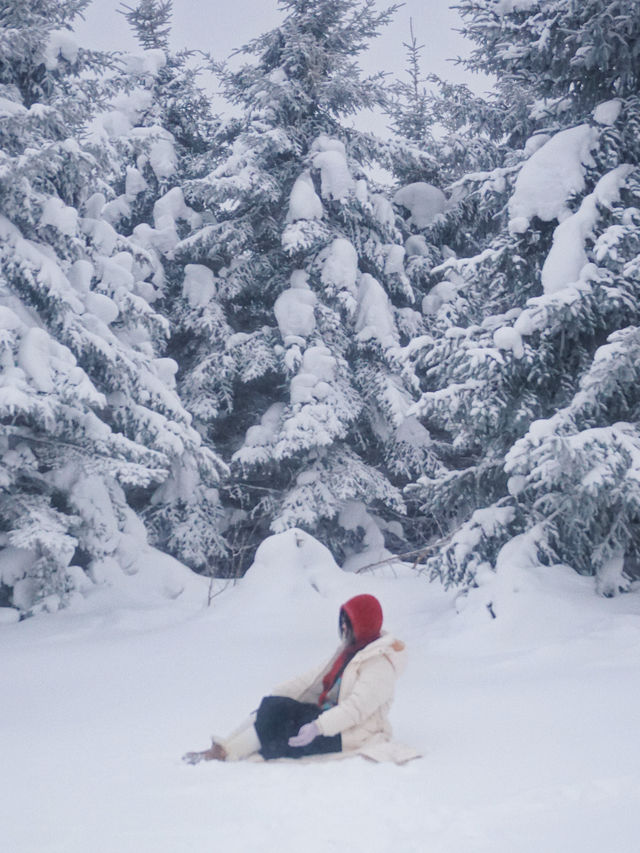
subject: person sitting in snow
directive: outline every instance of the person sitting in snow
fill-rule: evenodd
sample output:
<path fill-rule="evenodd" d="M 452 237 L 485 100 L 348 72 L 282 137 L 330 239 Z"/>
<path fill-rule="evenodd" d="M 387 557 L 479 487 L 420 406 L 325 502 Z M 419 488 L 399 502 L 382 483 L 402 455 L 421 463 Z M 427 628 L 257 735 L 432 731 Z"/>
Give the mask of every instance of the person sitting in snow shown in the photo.
<path fill-rule="evenodd" d="M 388 718 L 396 679 L 405 666 L 405 644 L 381 631 L 383 618 L 381 605 L 373 595 L 356 595 L 341 606 L 339 617 L 339 628 L 342 642 L 336 653 L 327 663 L 278 687 L 272 695 L 263 698 L 257 712 L 244 724 L 224 741 L 213 740 L 211 748 L 200 752 L 189 752 L 182 758 L 191 765 L 203 760 L 236 761 L 260 754 L 265 759 L 296 758 L 329 753 L 360 754 L 375 760 L 391 760 L 401 764 L 419 755 L 412 749 L 391 741 L 391 729 Z"/>

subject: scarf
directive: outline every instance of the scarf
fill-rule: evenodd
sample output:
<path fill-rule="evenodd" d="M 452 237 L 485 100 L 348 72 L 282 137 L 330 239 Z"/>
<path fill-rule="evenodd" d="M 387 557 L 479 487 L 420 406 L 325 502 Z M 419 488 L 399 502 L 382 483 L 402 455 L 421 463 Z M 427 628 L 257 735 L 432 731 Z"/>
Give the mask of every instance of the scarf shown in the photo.
<path fill-rule="evenodd" d="M 342 674 L 344 670 L 355 654 L 369 644 L 370 640 L 363 642 L 354 642 L 345 647 L 337 657 L 328 673 L 322 678 L 323 691 L 320 695 L 318 701 L 318 706 L 322 707 L 326 700 L 328 694 Z"/>

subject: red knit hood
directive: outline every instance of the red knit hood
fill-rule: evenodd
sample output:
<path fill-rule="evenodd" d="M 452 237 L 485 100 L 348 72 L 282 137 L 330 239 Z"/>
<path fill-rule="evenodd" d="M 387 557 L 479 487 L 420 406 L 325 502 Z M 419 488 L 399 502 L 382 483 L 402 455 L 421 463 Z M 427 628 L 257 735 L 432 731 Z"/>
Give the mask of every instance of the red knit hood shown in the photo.
<path fill-rule="evenodd" d="M 380 631 L 383 619 L 382 609 L 379 602 L 373 595 L 363 594 L 352 598 L 342 605 L 340 613 L 346 613 L 350 621 L 353 632 L 353 641 L 343 647 L 341 652 L 335 659 L 329 671 L 322 679 L 323 689 L 318 700 L 318 705 L 322 708 L 330 691 L 352 658 L 367 645 L 380 637 Z"/>
<path fill-rule="evenodd" d="M 349 618 L 353 629 L 355 643 L 361 647 L 379 638 L 383 620 L 383 615 L 380 603 L 374 596 L 367 594 L 361 594 L 350 599 L 342 605 L 341 610 L 345 612 Z"/>

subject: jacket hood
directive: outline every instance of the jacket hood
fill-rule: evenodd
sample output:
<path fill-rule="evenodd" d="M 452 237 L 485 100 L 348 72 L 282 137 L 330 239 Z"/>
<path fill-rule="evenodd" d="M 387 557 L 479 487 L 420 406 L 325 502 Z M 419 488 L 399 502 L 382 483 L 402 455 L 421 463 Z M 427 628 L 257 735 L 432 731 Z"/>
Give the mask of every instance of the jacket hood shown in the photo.
<path fill-rule="evenodd" d="M 347 614 L 352 625 L 355 642 L 359 645 L 365 645 L 379 638 L 383 620 L 383 615 L 380 603 L 373 595 L 361 594 L 350 599 L 342 605 L 341 610 Z"/>

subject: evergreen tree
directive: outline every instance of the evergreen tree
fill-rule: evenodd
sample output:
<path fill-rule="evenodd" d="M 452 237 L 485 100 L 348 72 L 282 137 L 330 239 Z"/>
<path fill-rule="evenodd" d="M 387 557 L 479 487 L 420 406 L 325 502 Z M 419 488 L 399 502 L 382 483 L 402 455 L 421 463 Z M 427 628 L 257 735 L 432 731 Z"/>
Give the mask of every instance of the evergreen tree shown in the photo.
<path fill-rule="evenodd" d="M 174 257 L 177 244 L 193 229 L 201 227 L 204 219 L 198 211 L 186 204 L 183 189 L 187 182 L 205 175 L 215 161 L 221 143 L 218 118 L 212 113 L 210 98 L 199 83 L 201 71 L 210 68 L 210 58 L 188 51 L 172 52 L 169 47 L 171 3 L 164 0 L 142 0 L 136 7 L 123 6 L 122 10 L 144 51 L 139 55 L 123 56 L 123 70 L 117 79 L 120 90 L 102 124 L 109 152 L 110 174 L 116 195 L 102 211 L 116 230 L 152 259 L 154 270 L 149 298 L 165 320 L 170 335 L 166 353 L 180 361 L 183 336 L 191 334 L 185 315 L 192 313 L 182 296 L 185 266 Z M 175 459 L 170 478 L 140 507 L 154 543 L 198 571 L 216 572 L 217 559 L 227 551 L 221 531 L 221 509 L 218 490 L 219 466 L 203 466 L 196 457 Z M 222 316 L 209 314 L 209 320 L 199 319 L 201 333 L 214 334 L 216 323 L 222 323 L 222 332 L 228 331 Z"/>
<path fill-rule="evenodd" d="M 83 0 L 28 0 L 22 4 L 0 3 L 0 145 L 2 151 L 0 241 L 0 320 L 2 347 L 0 381 L 0 510 L 3 600 L 25 611 L 56 606 L 75 590 L 108 578 L 110 572 L 133 562 L 144 541 L 144 530 L 126 501 L 163 483 L 178 459 L 193 458 L 208 471 L 220 467 L 217 458 L 204 449 L 172 387 L 172 364 L 156 357 L 167 332 L 166 322 L 150 308 L 148 300 L 153 264 L 149 254 L 120 237 L 102 215 L 105 201 L 99 154 L 78 142 L 93 108 L 104 102 L 105 91 L 99 75 L 113 60 L 78 47 L 70 30 L 73 19 L 89 4 Z"/>
<path fill-rule="evenodd" d="M 497 76 L 496 94 L 504 102 L 502 157 L 496 167 L 458 180 L 448 216 L 469 224 L 459 229 L 469 246 L 456 245 L 457 255 L 431 271 L 435 295 L 430 334 L 415 350 L 425 389 L 418 408 L 425 425 L 441 439 L 439 454 L 447 472 L 420 480 L 411 490 L 427 514 L 424 533 L 445 532 L 449 541 L 427 561 L 430 569 L 450 582 L 471 582 L 484 562 L 494 564 L 499 547 L 518 532 L 531 531 L 541 559 L 567 562 L 583 573 L 601 575 L 600 587 L 606 594 L 626 585 L 620 574 L 625 554 L 636 555 L 640 541 L 637 506 L 638 388 L 634 364 L 640 294 L 636 260 L 638 239 L 638 73 L 640 60 L 636 50 L 640 22 L 634 2 L 617 3 L 520 0 L 480 0 L 461 4 L 467 35 L 476 41 L 471 66 Z M 484 209 L 471 226 L 467 212 Z"/>
<path fill-rule="evenodd" d="M 432 131 L 434 123 L 432 111 L 433 97 L 427 86 L 428 79 L 423 76 L 422 70 L 421 55 L 424 49 L 424 45 L 419 44 L 414 32 L 413 19 L 410 19 L 410 41 L 403 44 L 406 56 L 406 79 L 399 79 L 392 88 L 392 96 L 388 102 L 387 109 L 392 121 L 393 129 L 400 139 L 412 143 L 421 148 L 431 147 L 434 143 Z"/>
<path fill-rule="evenodd" d="M 403 346 L 421 325 L 415 294 L 403 270 L 404 251 L 391 204 L 366 175 L 367 162 L 385 153 L 385 144 L 346 127 L 343 119 L 386 100 L 379 76 L 364 78 L 355 60 L 395 10 L 376 12 L 370 0 L 282 0 L 283 25 L 248 44 L 240 53 L 255 59 L 236 70 L 220 68 L 226 97 L 242 114 L 229 128 L 229 155 L 203 179 L 188 184 L 188 202 L 202 210 L 207 223 L 177 247 L 176 254 L 186 264 L 185 295 L 192 315 L 186 316 L 181 393 L 200 426 L 232 462 L 228 537 L 234 544 L 236 562 L 228 570 L 248 565 L 252 549 L 266 532 L 298 525 L 315 532 L 344 556 L 369 529 L 370 538 L 380 537 L 372 514 L 393 518 L 404 513 L 399 487 L 408 475 L 427 469 L 431 459 L 427 433 L 407 414 L 416 386 Z"/>

